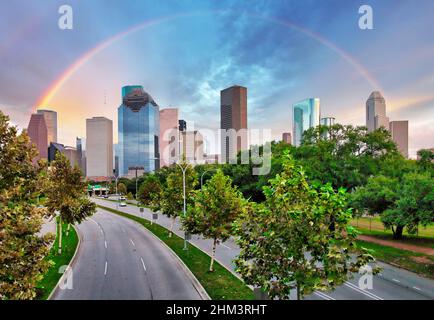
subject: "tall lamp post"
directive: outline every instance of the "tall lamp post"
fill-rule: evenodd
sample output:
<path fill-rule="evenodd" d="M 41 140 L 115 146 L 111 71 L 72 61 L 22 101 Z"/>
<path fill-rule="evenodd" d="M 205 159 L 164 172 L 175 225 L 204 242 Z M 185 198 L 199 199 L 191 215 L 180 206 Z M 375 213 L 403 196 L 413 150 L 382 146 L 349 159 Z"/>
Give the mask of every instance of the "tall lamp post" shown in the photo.
<path fill-rule="evenodd" d="M 186 216 L 186 176 L 185 178 L 186 171 L 189 165 L 187 162 L 183 167 L 180 163 L 176 162 L 177 165 L 181 170 L 183 174 L 183 213 L 184 219 Z M 184 246 L 183 250 L 188 250 L 187 241 L 187 236 L 185 231 L 184 234 Z"/>

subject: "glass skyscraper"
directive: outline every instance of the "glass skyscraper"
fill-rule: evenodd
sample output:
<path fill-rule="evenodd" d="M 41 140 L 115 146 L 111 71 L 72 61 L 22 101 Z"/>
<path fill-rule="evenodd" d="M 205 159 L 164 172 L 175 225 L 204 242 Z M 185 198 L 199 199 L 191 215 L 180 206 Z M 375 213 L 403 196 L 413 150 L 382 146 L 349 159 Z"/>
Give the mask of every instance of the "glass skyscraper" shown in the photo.
<path fill-rule="evenodd" d="M 118 132 L 119 144 L 118 148 L 119 176 L 126 176 L 136 170 L 148 172 L 153 171 L 159 168 L 159 107 L 149 94 L 144 91 L 142 86 L 126 86 L 122 88 L 122 104 L 118 109 Z"/>
<path fill-rule="evenodd" d="M 303 133 L 310 128 L 318 126 L 320 123 L 320 99 L 316 98 L 310 98 L 299 102 L 293 105 L 293 140 L 295 146 L 299 146 L 301 143 Z"/>

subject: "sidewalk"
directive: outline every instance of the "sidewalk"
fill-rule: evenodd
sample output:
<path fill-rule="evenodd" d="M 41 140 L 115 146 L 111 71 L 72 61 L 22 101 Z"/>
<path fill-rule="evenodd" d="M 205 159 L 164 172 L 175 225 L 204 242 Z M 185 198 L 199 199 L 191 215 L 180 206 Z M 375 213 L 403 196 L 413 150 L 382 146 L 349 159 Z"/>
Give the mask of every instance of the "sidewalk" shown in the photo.
<path fill-rule="evenodd" d="M 428 247 L 424 247 L 405 243 L 399 241 L 385 240 L 381 239 L 371 236 L 363 235 L 359 235 L 358 238 L 360 240 L 380 244 L 386 246 L 393 247 L 399 249 L 411 251 L 429 255 L 434 256 L 434 249 Z"/>

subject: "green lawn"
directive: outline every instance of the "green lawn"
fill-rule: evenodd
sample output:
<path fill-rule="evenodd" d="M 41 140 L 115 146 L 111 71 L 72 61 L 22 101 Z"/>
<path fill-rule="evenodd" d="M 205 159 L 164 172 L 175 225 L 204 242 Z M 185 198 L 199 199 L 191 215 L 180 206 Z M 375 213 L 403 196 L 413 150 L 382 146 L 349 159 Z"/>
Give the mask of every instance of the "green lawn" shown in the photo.
<path fill-rule="evenodd" d="M 406 269 L 414 272 L 426 277 L 434 279 L 434 257 L 428 255 L 395 248 L 382 245 L 374 243 L 357 240 L 359 246 L 374 250 L 374 257 L 378 260 L 388 263 L 393 264 Z"/>
<path fill-rule="evenodd" d="M 366 232 L 375 232 L 372 234 L 381 234 L 392 235 L 392 230 L 386 230 L 383 225 L 381 221 L 380 217 L 376 217 L 370 218 L 366 217 L 362 217 L 357 219 L 356 218 L 352 219 L 351 224 L 361 230 L 365 234 L 369 234 Z M 408 236 L 410 238 L 421 237 L 426 238 L 430 238 L 434 239 L 434 224 L 426 227 L 420 226 L 419 230 L 417 235 L 409 235 L 405 228 L 404 231 L 404 236 Z"/>
<path fill-rule="evenodd" d="M 217 262 L 214 263 L 215 272 L 209 272 L 210 256 L 190 244 L 188 252 L 183 250 L 184 240 L 175 234 L 169 238 L 169 231 L 165 228 L 157 224 L 151 224 L 148 220 L 110 208 L 98 205 L 100 208 L 138 222 L 154 234 L 170 247 L 187 266 L 199 281 L 213 300 L 252 300 L 255 298 L 252 290 L 239 279 Z"/>
<path fill-rule="evenodd" d="M 42 300 L 46 300 L 49 296 L 51 292 L 55 287 L 59 280 L 62 275 L 59 271 L 59 268 L 64 265 L 68 265 L 70 262 L 76 250 L 78 243 L 78 235 L 73 227 L 70 228 L 69 234 L 67 237 L 66 234 L 67 224 L 63 224 L 62 231 L 62 254 L 60 255 L 57 254 L 58 248 L 58 230 L 56 235 L 56 239 L 48 255 L 45 259 L 52 262 L 52 264 L 42 280 L 38 283 L 37 288 L 37 299 Z"/>

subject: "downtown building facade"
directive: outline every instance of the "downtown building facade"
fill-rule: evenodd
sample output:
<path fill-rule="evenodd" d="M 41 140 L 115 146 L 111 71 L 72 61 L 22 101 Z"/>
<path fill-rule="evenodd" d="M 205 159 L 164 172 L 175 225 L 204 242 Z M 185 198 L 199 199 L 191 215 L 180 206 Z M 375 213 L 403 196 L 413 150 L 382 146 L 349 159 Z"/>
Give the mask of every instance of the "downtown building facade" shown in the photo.
<path fill-rule="evenodd" d="M 380 128 L 381 126 L 387 130 L 389 129 L 389 119 L 386 115 L 386 103 L 384 98 L 379 91 L 373 91 L 366 102 L 366 127 L 368 128 L 368 132 L 371 132 Z"/>
<path fill-rule="evenodd" d="M 35 113 L 37 114 L 32 114 L 28 125 L 27 132 L 29 136 L 30 140 L 35 146 L 39 154 L 33 159 L 34 163 L 41 159 L 48 159 L 48 132 L 44 116 L 41 114 Z"/>
<path fill-rule="evenodd" d="M 179 158 L 179 131 L 180 121 L 178 118 L 178 109 L 174 108 L 166 108 L 159 111 L 159 119 L 160 123 L 159 134 L 160 139 L 159 142 L 160 167 L 168 166 L 176 162 Z"/>
<path fill-rule="evenodd" d="M 303 133 L 307 130 L 312 127 L 316 127 L 320 125 L 320 98 L 310 98 L 301 101 L 293 105 L 293 144 L 296 146 L 300 146 L 302 139 Z"/>
<path fill-rule="evenodd" d="M 40 114 L 44 116 L 45 121 L 47 128 L 47 148 L 49 147 L 50 143 L 55 142 L 53 143 L 57 143 L 57 112 L 50 110 L 43 109 L 39 109 L 38 111 L 37 109 L 37 114 Z"/>
<path fill-rule="evenodd" d="M 133 172 L 152 172 L 160 168 L 159 143 L 159 136 L 160 132 L 159 125 L 159 107 L 150 95 L 144 91 L 142 86 L 135 86 L 124 86 L 122 89 L 122 103 L 118 109 L 118 145 L 119 176 L 131 176 Z"/>
<path fill-rule="evenodd" d="M 236 161 L 238 152 L 248 150 L 249 146 L 247 127 L 247 88 L 238 85 L 234 85 L 221 91 L 220 96 L 220 103 L 221 121 L 220 125 L 221 131 L 221 163 Z"/>
<path fill-rule="evenodd" d="M 96 180 L 106 180 L 113 176 L 113 125 L 112 120 L 102 117 L 94 117 L 86 120 L 86 176 L 91 179 Z"/>

